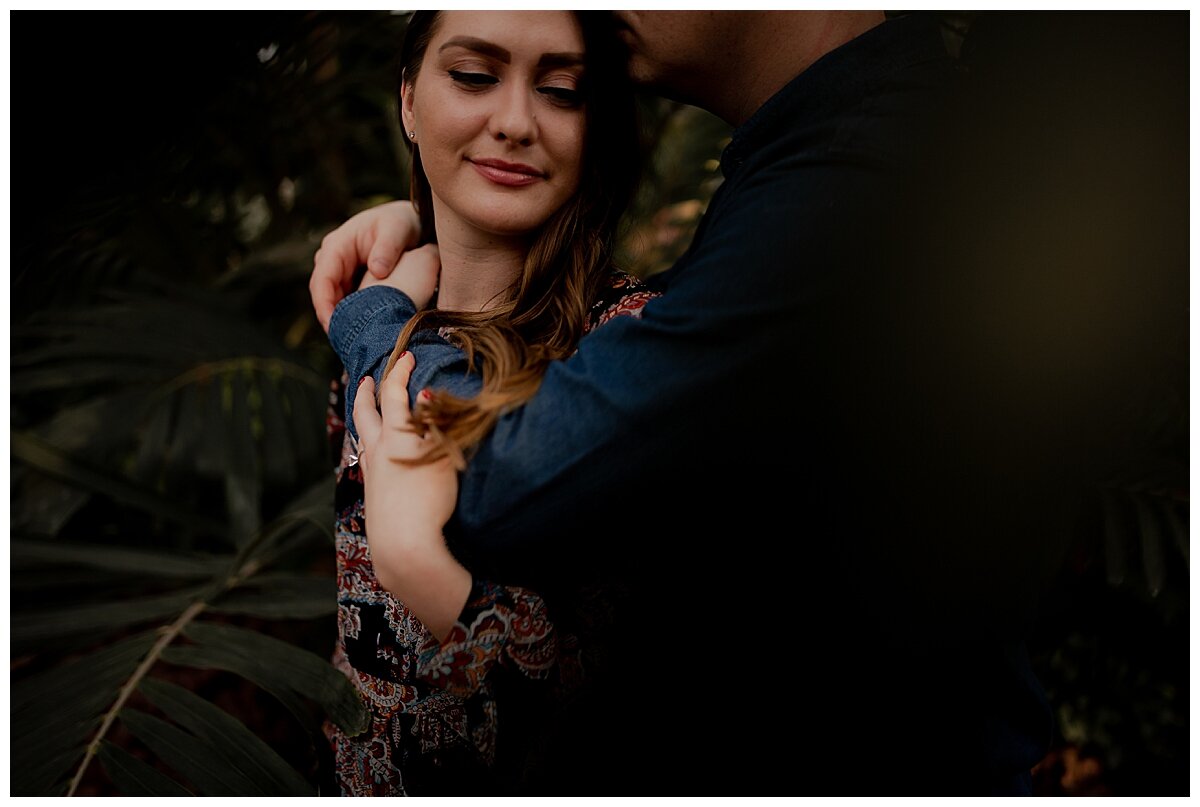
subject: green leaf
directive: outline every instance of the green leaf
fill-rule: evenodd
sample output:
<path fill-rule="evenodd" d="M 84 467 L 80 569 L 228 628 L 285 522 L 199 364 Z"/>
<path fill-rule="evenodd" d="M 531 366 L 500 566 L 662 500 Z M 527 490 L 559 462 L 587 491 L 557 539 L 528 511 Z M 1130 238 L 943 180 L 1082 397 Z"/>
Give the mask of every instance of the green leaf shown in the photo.
<path fill-rule="evenodd" d="M 103 714 L 115 700 L 119 690 L 151 648 L 156 638 L 152 631 L 120 641 L 51 670 L 14 683 L 10 691 L 11 747 L 10 767 L 13 793 L 33 795 L 51 792 L 71 767 L 81 759 L 86 742 Z"/>
<path fill-rule="evenodd" d="M 134 474 L 137 478 L 147 484 L 154 484 L 166 466 L 171 463 L 170 448 L 170 438 L 174 413 L 177 403 L 177 396 L 172 396 L 165 401 L 160 401 L 150 406 L 140 429 Z"/>
<path fill-rule="evenodd" d="M 90 460 L 104 458 L 128 445 L 130 437 L 142 417 L 142 404 L 145 398 L 144 390 L 131 391 L 126 387 L 108 394 L 90 395 L 81 403 L 59 408 L 47 423 L 38 426 L 38 433 L 44 441 L 66 454 Z"/>
<path fill-rule="evenodd" d="M 36 568 L 22 567 L 9 583 L 12 593 L 21 592 L 23 597 L 32 592 L 42 596 L 47 590 L 70 590 L 80 592 L 94 592 L 98 590 L 111 589 L 114 585 L 130 581 L 129 575 L 123 573 L 82 567 L 68 568 L 57 566 L 45 566 Z"/>
<path fill-rule="evenodd" d="M 227 507 L 231 525 L 231 532 L 237 546 L 246 546 L 261 530 L 261 484 L 255 468 L 236 468 L 232 467 L 225 477 L 225 488 Z"/>
<path fill-rule="evenodd" d="M 53 713 L 43 722 L 41 733 L 36 733 L 13 750 L 10 763 L 14 771 L 19 770 L 24 777 L 39 769 L 44 761 L 59 757 L 66 759 L 62 768 L 53 773 L 55 779 L 46 781 L 41 787 L 52 785 L 71 769 L 75 768 L 82 757 L 89 740 L 93 737 L 101 722 L 100 715 L 81 721 L 69 721 L 60 713 Z M 109 694 L 105 709 L 116 699 L 116 689 Z"/>
<path fill-rule="evenodd" d="M 330 718 L 348 735 L 354 736 L 367 728 L 369 715 L 358 692 L 345 675 L 320 656 L 283 641 L 248 630 L 203 622 L 194 622 L 184 629 L 184 634 L 198 644 L 191 647 L 168 648 L 163 657 L 175 664 L 229 670 L 247 678 L 279 699 L 306 725 L 305 711 L 298 695 L 320 704 Z"/>
<path fill-rule="evenodd" d="M 194 529 L 225 537 L 228 529 L 225 524 L 189 511 L 147 489 L 140 487 L 109 472 L 92 469 L 60 452 L 42 441 L 26 433 L 15 431 L 11 433 L 11 449 L 13 457 L 52 477 L 79 487 L 107 495 L 116 500 Z"/>
<path fill-rule="evenodd" d="M 128 796 L 162 796 L 169 797 L 194 795 L 190 790 L 151 766 L 108 741 L 102 741 L 97 755 L 109 778 L 122 794 Z"/>
<path fill-rule="evenodd" d="M 236 769 L 257 785 L 264 795 L 314 795 L 314 790 L 305 779 L 270 747 L 249 730 L 243 723 L 211 703 L 174 684 L 146 677 L 141 683 L 140 690 L 170 718 L 200 739 L 208 742 L 224 757 L 228 765 Z"/>
<path fill-rule="evenodd" d="M 13 530 L 24 530 L 41 534 L 56 535 L 91 498 L 93 494 L 44 475 L 27 467 L 15 466 L 12 472 L 10 525 Z"/>
<path fill-rule="evenodd" d="M 243 587 L 226 593 L 212 604 L 211 609 L 218 612 L 243 614 L 272 619 L 311 619 L 335 613 L 337 608 L 336 581 L 330 576 L 324 577 L 281 575 L 263 575 L 247 580 Z"/>
<path fill-rule="evenodd" d="M 154 631 L 148 631 L 119 641 L 53 669 L 13 683 L 10 693 L 10 706 L 13 725 L 12 738 L 15 748 L 40 731 L 40 722 L 49 714 L 67 714 L 79 719 L 97 716 L 113 701 L 120 686 L 132 673 L 157 639 Z M 64 692 L 73 693 L 71 698 L 62 698 Z"/>
<path fill-rule="evenodd" d="M 157 756 L 180 773 L 198 789 L 200 796 L 240 796 L 259 795 L 262 791 L 242 773 L 230 767 L 221 753 L 211 744 L 144 712 L 128 708 L 121 711 L 120 718 L 127 728 Z"/>
<path fill-rule="evenodd" d="M 50 757 L 38 757 L 18 767 L 15 760 L 12 765 L 12 796 L 64 796 L 67 785 L 65 778 L 75 762 L 81 758 L 85 749 L 81 746 Z"/>
<path fill-rule="evenodd" d="M 151 596 L 115 602 L 96 603 L 52 610 L 38 611 L 13 617 L 11 621 L 11 639 L 16 644 L 38 644 L 68 636 L 97 633 L 155 620 L 161 620 L 179 614 L 198 596 L 209 589 L 205 586 L 168 594 Z"/>
<path fill-rule="evenodd" d="M 279 397 L 276 380 L 268 375 L 264 375 L 260 380 L 259 388 L 262 396 L 262 406 L 261 415 L 263 427 L 262 447 L 263 461 L 267 478 L 289 485 L 295 481 L 297 460 Z"/>
<path fill-rule="evenodd" d="M 323 429 L 328 393 L 328 380 L 317 389 L 287 377 L 280 386 L 280 403 L 286 414 L 285 422 L 290 431 L 294 451 L 300 460 L 325 459 L 328 453 Z"/>
<path fill-rule="evenodd" d="M 194 469 L 199 442 L 203 407 L 201 392 L 198 386 L 193 384 L 185 387 L 172 394 L 175 408 L 175 417 L 170 434 L 166 453 L 175 463 L 184 464 L 190 470 Z"/>
<path fill-rule="evenodd" d="M 282 514 L 266 526 L 262 539 L 253 551 L 252 556 L 266 564 L 286 554 L 310 539 L 313 527 L 332 542 L 334 521 L 333 504 L 334 480 L 330 474 L 307 489 L 291 502 Z"/>
<path fill-rule="evenodd" d="M 280 680 L 256 660 L 235 649 L 216 646 L 201 647 L 197 645 L 167 647 L 160 657 L 168 663 L 202 669 L 216 669 L 232 672 L 250 681 L 276 698 L 308 732 L 315 734 L 319 731 L 319 725 L 307 703 L 285 682 Z"/>
<path fill-rule="evenodd" d="M 198 385 L 202 406 L 200 432 L 201 438 L 196 455 L 196 467 L 199 472 L 208 476 L 219 477 L 224 475 L 228 467 L 228 457 L 230 453 L 227 445 L 230 439 L 223 407 L 223 381 L 221 377 L 216 377 Z"/>
<path fill-rule="evenodd" d="M 227 454 L 225 465 L 226 499 L 234 536 L 239 546 L 248 543 L 261 529 L 261 474 L 248 404 L 249 391 L 244 372 L 226 374 L 223 393 L 227 397 L 225 443 Z"/>
<path fill-rule="evenodd" d="M 301 518 L 314 519 L 323 525 L 333 524 L 334 482 L 332 474 L 324 476 L 302 492 L 289 504 L 286 510 L 286 515 L 291 518 Z"/>
<path fill-rule="evenodd" d="M 140 573 L 148 576 L 190 579 L 212 577 L 231 567 L 233 556 L 191 555 L 182 552 L 172 553 L 110 545 L 69 544 L 50 540 L 14 540 L 11 545 L 10 562 L 15 566 L 27 566 L 43 564 L 62 565 L 78 565 L 114 571 Z"/>

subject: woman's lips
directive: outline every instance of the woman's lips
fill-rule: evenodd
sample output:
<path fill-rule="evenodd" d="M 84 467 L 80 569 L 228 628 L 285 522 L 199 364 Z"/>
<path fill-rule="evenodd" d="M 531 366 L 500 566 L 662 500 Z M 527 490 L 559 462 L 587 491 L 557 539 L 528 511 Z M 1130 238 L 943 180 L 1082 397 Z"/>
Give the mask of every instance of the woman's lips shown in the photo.
<path fill-rule="evenodd" d="M 478 173 L 487 179 L 497 184 L 513 187 L 530 185 L 545 179 L 544 173 L 531 166 L 491 159 L 468 160 Z"/>

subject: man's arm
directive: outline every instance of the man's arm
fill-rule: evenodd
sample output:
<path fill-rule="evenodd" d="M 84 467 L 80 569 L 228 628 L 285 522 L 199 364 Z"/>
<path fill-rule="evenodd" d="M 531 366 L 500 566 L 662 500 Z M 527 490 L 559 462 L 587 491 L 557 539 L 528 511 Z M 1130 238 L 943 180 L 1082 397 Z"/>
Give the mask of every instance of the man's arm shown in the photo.
<path fill-rule="evenodd" d="M 642 520 L 651 508 L 696 507 L 726 468 L 750 466 L 776 453 L 757 449 L 756 432 L 784 414 L 786 395 L 779 376 L 803 377 L 816 345 L 812 335 L 822 318 L 820 289 L 852 255 L 849 249 L 832 259 L 826 245 L 836 229 L 825 195 L 780 192 L 759 207 L 745 203 L 719 211 L 706 223 L 702 243 L 672 272 L 665 295 L 647 304 L 640 319 L 617 319 L 584 337 L 575 356 L 550 366 L 535 397 L 504 417 L 470 460 L 463 478 L 456 517 L 447 531 L 474 571 L 485 569 L 506 579 L 537 563 L 560 567 L 553 559 L 563 551 L 583 569 L 601 554 L 625 554 L 622 493 L 654 489 L 628 517 Z M 418 346 L 412 389 L 444 384 L 443 356 L 427 360 Z M 739 419 L 739 412 L 757 408 L 764 419 Z M 604 547 L 594 541 L 610 525 Z M 741 485 L 734 485 L 728 495 L 741 495 Z M 802 260 L 808 247 L 815 249 L 809 261 Z"/>

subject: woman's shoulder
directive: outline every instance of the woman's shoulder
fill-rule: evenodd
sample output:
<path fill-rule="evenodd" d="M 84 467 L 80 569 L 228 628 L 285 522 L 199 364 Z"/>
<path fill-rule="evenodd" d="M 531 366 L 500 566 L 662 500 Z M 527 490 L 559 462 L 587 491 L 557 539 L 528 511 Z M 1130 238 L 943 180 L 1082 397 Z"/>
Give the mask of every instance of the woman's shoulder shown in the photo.
<path fill-rule="evenodd" d="M 587 331 L 607 322 L 617 316 L 641 316 L 643 307 L 653 298 L 659 296 L 660 292 L 654 291 L 641 279 L 624 271 L 613 268 L 601 286 L 589 314 Z"/>

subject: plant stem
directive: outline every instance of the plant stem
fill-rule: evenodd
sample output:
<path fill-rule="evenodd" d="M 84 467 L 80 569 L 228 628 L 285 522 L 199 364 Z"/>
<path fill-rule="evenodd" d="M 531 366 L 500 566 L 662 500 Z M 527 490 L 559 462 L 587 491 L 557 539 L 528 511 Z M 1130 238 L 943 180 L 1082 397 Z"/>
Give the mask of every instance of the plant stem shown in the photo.
<path fill-rule="evenodd" d="M 99 749 L 101 742 L 116 719 L 118 714 L 140 682 L 158 660 L 162 652 L 178 635 L 187 624 L 208 607 L 208 603 L 202 600 L 198 600 L 190 605 L 171 625 L 164 629 L 163 633 L 121 690 L 117 698 L 106 714 L 98 731 L 88 747 L 66 795 L 70 797 L 74 794 L 81 782 L 87 768 Z"/>
<path fill-rule="evenodd" d="M 106 713 L 100 726 L 87 748 L 66 795 L 70 797 L 76 792 L 89 765 L 98 752 L 102 741 L 117 718 L 118 714 L 141 681 L 159 659 L 164 649 L 182 632 L 184 628 L 208 607 L 210 602 L 226 591 L 233 589 L 262 569 L 264 560 L 252 556 L 262 545 L 277 534 L 281 521 L 287 523 L 286 518 L 280 518 L 267 528 L 261 529 L 255 537 L 242 548 L 232 566 L 235 571 L 227 577 L 215 579 L 212 590 L 194 602 L 172 623 L 163 629 L 162 634 L 122 688 L 113 704 Z M 310 520 L 307 516 L 294 519 L 297 523 Z"/>

